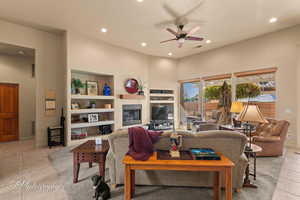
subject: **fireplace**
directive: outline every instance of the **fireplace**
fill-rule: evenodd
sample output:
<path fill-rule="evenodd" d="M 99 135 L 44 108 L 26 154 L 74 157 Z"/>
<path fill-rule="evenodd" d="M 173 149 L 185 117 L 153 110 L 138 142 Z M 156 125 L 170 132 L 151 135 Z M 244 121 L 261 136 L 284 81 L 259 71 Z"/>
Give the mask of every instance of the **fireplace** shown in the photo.
<path fill-rule="evenodd" d="M 128 126 L 140 124 L 142 123 L 142 104 L 131 104 L 129 105 L 123 105 L 123 126 Z"/>

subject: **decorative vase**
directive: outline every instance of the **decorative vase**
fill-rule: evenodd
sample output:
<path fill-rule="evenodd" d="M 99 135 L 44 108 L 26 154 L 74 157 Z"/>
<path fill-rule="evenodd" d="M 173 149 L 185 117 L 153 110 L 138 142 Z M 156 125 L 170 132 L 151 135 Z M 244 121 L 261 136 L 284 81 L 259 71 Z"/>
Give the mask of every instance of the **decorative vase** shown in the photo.
<path fill-rule="evenodd" d="M 105 83 L 104 87 L 103 88 L 103 95 L 106 96 L 110 96 L 111 94 L 111 88 Z"/>
<path fill-rule="evenodd" d="M 139 90 L 138 95 L 144 95 L 144 91 L 140 91 Z"/>
<path fill-rule="evenodd" d="M 75 88 L 75 94 L 80 94 L 80 88 Z"/>

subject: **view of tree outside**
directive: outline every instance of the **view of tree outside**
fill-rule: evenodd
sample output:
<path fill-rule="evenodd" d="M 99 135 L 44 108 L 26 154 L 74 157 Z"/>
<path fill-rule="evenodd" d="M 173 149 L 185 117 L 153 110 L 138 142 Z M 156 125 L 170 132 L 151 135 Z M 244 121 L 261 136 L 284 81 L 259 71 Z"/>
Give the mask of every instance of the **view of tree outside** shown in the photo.
<path fill-rule="evenodd" d="M 199 82 L 185 82 L 187 83 L 182 83 L 181 88 L 181 104 L 180 108 L 181 118 L 181 124 L 186 124 L 189 119 L 187 118 L 201 119 L 201 101 L 202 97 L 201 92 L 201 83 Z"/>
<path fill-rule="evenodd" d="M 218 119 L 220 111 L 219 107 L 220 89 L 226 80 L 233 96 L 232 101 L 239 101 L 244 103 L 249 102 L 258 105 L 262 113 L 265 117 L 274 118 L 276 113 L 275 111 L 276 95 L 275 73 L 268 73 L 266 74 L 259 74 L 248 76 L 233 77 L 224 79 L 202 81 L 196 82 L 186 82 L 181 84 L 181 95 L 180 118 L 181 125 L 186 125 L 190 121 L 194 120 L 199 121 L 218 122 Z"/>
<path fill-rule="evenodd" d="M 262 113 L 265 117 L 274 118 L 276 113 L 275 109 L 276 97 L 276 90 L 275 73 L 270 73 L 266 74 L 263 74 L 247 76 L 237 77 L 236 80 L 237 84 L 244 84 L 249 83 L 254 84 L 258 86 L 260 90 L 260 94 L 258 96 L 250 98 L 239 98 L 236 95 L 237 101 L 246 102 L 252 102 L 252 104 L 254 104 L 258 105 Z"/>
<path fill-rule="evenodd" d="M 224 83 L 226 81 L 228 85 L 231 85 L 231 80 L 230 78 L 228 79 L 224 79 L 205 81 L 204 86 L 205 86 L 204 91 L 205 91 L 204 94 L 204 110 L 205 120 L 208 121 L 217 122 L 219 117 L 219 109 L 218 104 L 219 106 L 220 91 L 219 89 Z"/>

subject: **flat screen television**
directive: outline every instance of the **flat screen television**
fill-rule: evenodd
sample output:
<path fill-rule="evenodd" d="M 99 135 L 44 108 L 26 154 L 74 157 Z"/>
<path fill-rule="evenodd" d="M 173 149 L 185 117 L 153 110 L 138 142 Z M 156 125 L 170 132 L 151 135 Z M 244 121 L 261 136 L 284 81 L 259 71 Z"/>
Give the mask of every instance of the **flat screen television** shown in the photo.
<path fill-rule="evenodd" d="M 151 107 L 151 120 L 170 120 L 173 115 L 173 105 L 161 104 L 152 104 Z"/>

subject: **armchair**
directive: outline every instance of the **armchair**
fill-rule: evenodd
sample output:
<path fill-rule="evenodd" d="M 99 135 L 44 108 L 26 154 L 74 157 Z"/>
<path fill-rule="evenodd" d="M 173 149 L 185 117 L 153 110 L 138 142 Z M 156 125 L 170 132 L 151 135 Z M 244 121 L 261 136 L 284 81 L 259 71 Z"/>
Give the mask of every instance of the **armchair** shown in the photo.
<path fill-rule="evenodd" d="M 257 156 L 280 156 L 283 154 L 284 142 L 286 138 L 288 130 L 289 124 L 289 122 L 285 120 L 281 120 L 267 119 L 269 123 L 265 124 L 259 124 L 257 127 L 253 137 L 253 144 L 255 144 L 263 148 L 262 152 L 257 153 Z"/>

